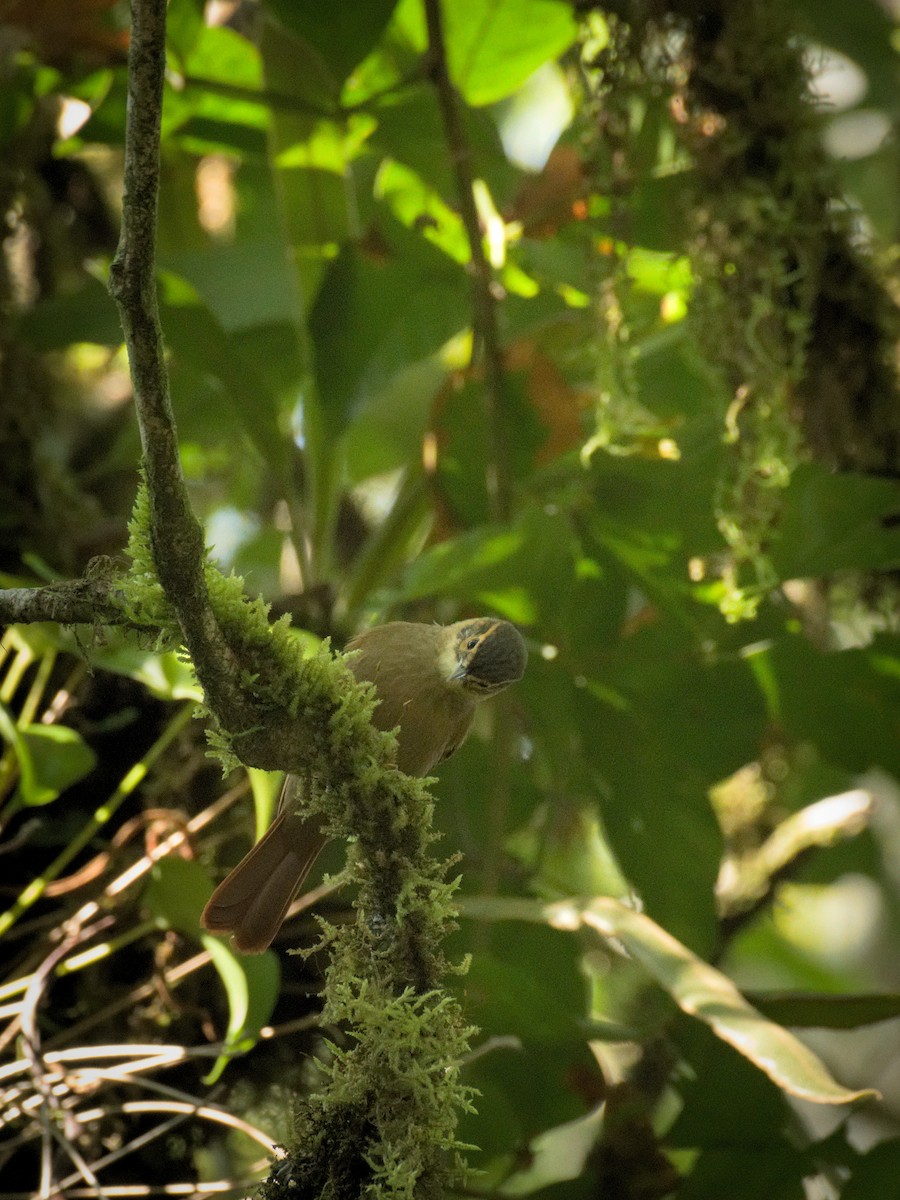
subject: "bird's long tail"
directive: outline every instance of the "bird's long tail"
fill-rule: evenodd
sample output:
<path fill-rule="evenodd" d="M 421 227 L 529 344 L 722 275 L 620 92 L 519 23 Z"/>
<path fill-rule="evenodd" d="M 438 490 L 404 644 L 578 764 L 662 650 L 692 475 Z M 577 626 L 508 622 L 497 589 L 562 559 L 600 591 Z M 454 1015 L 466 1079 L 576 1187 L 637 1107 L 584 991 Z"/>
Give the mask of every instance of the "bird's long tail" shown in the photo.
<path fill-rule="evenodd" d="M 200 923 L 209 931 L 219 933 L 230 932 L 237 950 L 248 954 L 261 953 L 268 948 L 277 933 L 290 905 L 327 840 L 318 828 L 318 820 L 302 818 L 282 809 L 264 835 L 216 888 L 203 911 Z"/>

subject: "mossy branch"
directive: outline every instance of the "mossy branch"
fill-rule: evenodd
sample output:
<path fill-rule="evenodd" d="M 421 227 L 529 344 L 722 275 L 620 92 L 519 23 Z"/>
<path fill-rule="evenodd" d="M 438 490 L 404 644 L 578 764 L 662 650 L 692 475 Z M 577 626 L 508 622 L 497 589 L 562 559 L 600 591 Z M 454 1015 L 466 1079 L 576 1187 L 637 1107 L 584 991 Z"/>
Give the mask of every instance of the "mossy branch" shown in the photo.
<path fill-rule="evenodd" d="M 187 646 L 215 723 L 214 737 L 224 758 L 233 752 L 249 765 L 286 770 L 312 781 L 307 804 L 330 833 L 359 839 L 357 924 L 325 931 L 332 957 L 326 980 L 326 1021 L 350 1026 L 351 1048 L 335 1049 L 320 1091 L 305 1103 L 299 1115 L 296 1148 L 291 1150 L 289 1178 L 279 1168 L 266 1186 L 266 1195 L 346 1197 L 438 1197 L 451 1171 L 457 1171 L 455 1129 L 460 1109 L 469 1106 L 469 1093 L 457 1078 L 468 1035 L 458 1005 L 439 988 L 450 968 L 441 947 L 454 916 L 445 865 L 432 858 L 432 800 L 424 782 L 408 778 L 392 766 L 396 742 L 371 724 L 374 689 L 357 683 L 344 662 L 325 645 L 306 655 L 284 619 L 270 625 L 266 604 L 246 599 L 241 579 L 222 576 L 208 560 L 200 527 L 190 507 L 180 468 L 155 292 L 155 234 L 159 169 L 159 138 L 165 46 L 165 0 L 133 0 L 123 231 L 110 282 L 125 328 L 146 471 L 130 528 L 131 571 L 118 594 L 129 619 L 157 622 L 164 636 Z"/>

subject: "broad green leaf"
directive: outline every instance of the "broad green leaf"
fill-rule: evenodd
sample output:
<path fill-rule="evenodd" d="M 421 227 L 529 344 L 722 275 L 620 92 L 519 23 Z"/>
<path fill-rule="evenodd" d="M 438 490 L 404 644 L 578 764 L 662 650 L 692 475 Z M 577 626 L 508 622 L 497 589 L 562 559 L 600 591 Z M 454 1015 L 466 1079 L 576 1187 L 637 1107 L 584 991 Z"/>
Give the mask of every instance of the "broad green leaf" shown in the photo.
<path fill-rule="evenodd" d="M 588 1088 L 602 1088 L 599 1070 L 585 1039 L 586 993 L 581 965 L 582 945 L 544 925 L 519 923 L 499 929 L 487 927 L 475 931 L 477 950 L 469 972 L 453 986 L 468 1017 L 482 1029 L 473 1060 L 466 1068 L 466 1081 L 483 1093 L 477 1114 L 466 1117 L 460 1135 L 463 1141 L 476 1141 L 482 1152 L 473 1165 L 490 1172 L 490 1178 L 498 1181 L 510 1172 L 508 1157 L 537 1131 L 583 1115 L 585 1105 L 582 1095 L 571 1086 L 576 1077 Z M 442 772 L 440 810 L 451 830 L 447 839 L 450 847 L 484 844 L 484 806 L 473 793 L 471 757 L 480 748 L 470 745 L 446 765 L 457 768 L 457 787 L 447 790 Z M 473 947 L 472 926 L 467 922 L 455 943 L 460 949 Z M 470 882 L 476 866 L 466 855 L 464 882 Z M 475 756 L 476 766 L 490 759 L 487 748 Z M 459 811 L 468 803 L 473 815 L 467 820 Z M 471 761 L 468 771 L 460 763 L 467 755 Z"/>
<path fill-rule="evenodd" d="M 482 370 L 469 371 L 463 380 L 449 381 L 435 402 L 435 430 L 439 446 L 435 486 L 452 515 L 454 524 L 467 528 L 484 524 L 490 519 L 491 508 L 487 488 L 492 456 L 491 414 L 495 403 L 486 388 Z M 506 370 L 501 396 L 497 405 L 504 434 L 505 459 L 504 469 L 511 480 L 524 481 L 531 477 L 540 454 L 551 436 L 532 390 L 534 384 L 527 368 Z"/>
<path fill-rule="evenodd" d="M 191 116 L 180 124 L 178 129 L 170 135 L 170 142 L 176 143 L 189 153 L 198 156 L 219 153 L 261 158 L 266 154 L 267 141 L 264 129 L 223 119 L 203 116 Z M 218 249 L 225 250 L 225 246 Z"/>
<path fill-rule="evenodd" d="M 896 695 L 900 660 L 900 639 L 895 635 L 879 635 L 867 649 L 819 652 L 802 636 L 785 636 L 773 644 L 769 652 L 779 689 L 782 721 L 790 737 L 816 745 L 825 761 L 858 773 L 878 765 L 896 774 L 900 773 L 900 741 L 897 737 Z"/>
<path fill-rule="evenodd" d="M 278 998 L 281 980 L 280 964 L 277 955 L 270 950 L 259 956 L 236 955 L 225 941 L 205 933 L 201 939 L 222 981 L 228 999 L 229 1017 L 223 1050 L 203 1080 L 208 1087 L 217 1081 L 233 1056 L 251 1049 L 262 1027 L 268 1023 Z"/>
<path fill-rule="evenodd" d="M 804 1200 L 810 1194 L 805 1190 L 803 1180 L 812 1173 L 812 1165 L 808 1154 L 789 1146 L 783 1145 L 775 1148 L 742 1148 L 706 1149 L 692 1167 L 690 1174 L 678 1189 L 679 1200 L 708 1200 L 712 1197 L 727 1197 L 732 1200 Z"/>
<path fill-rule="evenodd" d="M 516 1036 L 524 1042 L 542 1042 L 550 1044 L 570 1043 L 580 1036 L 578 1024 L 582 1016 L 581 1010 L 569 1003 L 571 995 L 562 995 L 535 961 L 515 963 L 501 959 L 497 954 L 486 953 L 475 958 L 465 978 L 465 991 L 467 1019 L 471 1019 L 483 1030 L 494 1036 Z"/>
<path fill-rule="evenodd" d="M 513 564 L 523 549 L 526 536 L 522 528 L 482 526 L 476 530 L 442 542 L 428 550 L 411 564 L 406 576 L 403 592 L 405 599 L 414 599 L 441 593 L 458 594 L 469 590 L 473 585 L 477 587 L 499 585 L 506 579 L 514 576 Z"/>
<path fill-rule="evenodd" d="M 315 0 L 265 0 L 266 6 L 285 28 L 314 47 L 331 74 L 337 88 L 372 49 L 389 21 L 398 0 L 349 0 L 340 4 L 324 5 Z"/>
<path fill-rule="evenodd" d="M 206 872 L 197 862 L 169 856 L 155 864 L 143 896 L 144 902 L 155 916 L 171 927 L 192 938 L 200 938 L 222 980 L 228 998 L 229 1018 L 224 1049 L 205 1079 L 208 1084 L 218 1079 L 231 1057 L 252 1047 L 260 1030 L 269 1020 L 278 996 L 280 985 L 280 966 L 276 955 L 270 951 L 257 957 L 237 956 L 223 939 L 201 932 L 200 916 L 212 890 L 212 885 Z"/>
<path fill-rule="evenodd" d="M 531 874 L 530 884 L 533 891 L 548 898 L 571 894 L 590 895 L 611 895 L 623 900 L 629 897 L 630 889 L 617 863 L 596 810 L 593 806 L 579 806 L 561 801 L 550 810 L 546 805 L 542 820 L 530 822 L 528 826 L 515 832 L 506 842 L 508 852 L 521 860 Z"/>
<path fill-rule="evenodd" d="M 75 730 L 61 725 L 46 726 L 37 724 L 19 728 L 5 705 L 0 704 L 0 733 L 15 753 L 19 767 L 19 788 L 23 804 L 27 806 L 39 806 L 52 802 L 64 790 L 89 774 L 96 764 L 96 755 Z"/>
<path fill-rule="evenodd" d="M 346 239 L 358 221 L 358 207 L 351 167 L 375 121 L 359 113 L 344 119 L 334 116 L 339 88 L 314 48 L 306 41 L 269 22 L 265 25 L 262 46 L 267 87 L 292 101 L 274 108 L 270 153 L 274 165 L 279 171 L 277 182 L 280 224 L 290 245 L 300 249 L 305 257 L 333 254 L 335 248 Z"/>
<path fill-rule="evenodd" d="M 749 1059 L 786 1093 L 811 1102 L 825 1104 L 845 1104 L 876 1095 L 871 1089 L 851 1090 L 838 1084 L 814 1053 L 784 1028 L 769 1021 L 746 1001 L 729 978 L 695 955 L 646 915 L 633 911 L 611 899 L 597 899 L 581 912 L 582 921 L 605 937 L 616 938 L 668 993 L 685 1012 L 707 1023 L 716 1035 Z"/>
<path fill-rule="evenodd" d="M 96 651 L 92 657 L 97 666 L 137 680 L 145 685 L 152 694 L 163 700 L 202 700 L 204 694 L 197 681 L 190 663 L 174 651 L 159 653 L 144 651 L 129 643 L 124 643 L 112 648 L 106 648 Z"/>
<path fill-rule="evenodd" d="M 710 1027 L 683 1014 L 673 1022 L 670 1014 L 667 1032 L 684 1066 L 675 1085 L 683 1106 L 667 1132 L 667 1142 L 673 1147 L 715 1150 L 725 1144 L 735 1150 L 776 1150 L 782 1146 L 790 1121 L 791 1106 L 785 1093 L 750 1061 L 716 1036 Z"/>
<path fill-rule="evenodd" d="M 900 527 L 896 520 L 900 507 L 895 481 L 847 473 L 833 474 L 814 464 L 805 464 L 795 470 L 785 496 L 778 538 L 773 547 L 772 561 L 782 578 L 807 578 L 845 570 L 892 570 L 900 564 Z"/>
<path fill-rule="evenodd" d="M 388 97 L 371 110 L 378 122 L 368 144 L 387 158 L 403 163 L 434 189 L 450 204 L 458 204 L 458 185 L 452 160 L 447 150 L 446 134 L 436 92 L 430 84 L 425 82 Z M 471 156 L 473 174 L 486 182 L 493 197 L 504 200 L 511 195 L 520 182 L 520 175 L 511 166 L 505 155 L 495 122 L 487 111 L 467 110 L 462 115 L 465 135 Z"/>
<path fill-rule="evenodd" d="M 170 0 L 167 8 L 166 23 L 167 52 L 182 60 L 191 50 L 202 35 L 204 27 L 203 15 L 205 6 L 202 0 Z"/>
<path fill-rule="evenodd" d="M 316 376 L 325 419 L 334 436 L 342 432 L 383 389 L 392 376 L 435 353 L 451 337 L 465 326 L 470 316 L 468 284 L 464 270 L 416 234 L 389 219 L 382 228 L 383 238 L 373 237 L 369 246 L 347 246 L 329 267 L 313 308 L 309 326 L 314 344 Z"/>
<path fill-rule="evenodd" d="M 571 45 L 577 35 L 577 24 L 571 6 L 558 0 L 466 0 L 466 3 L 442 4 L 448 60 L 452 79 L 468 103 L 477 106 L 495 102 L 512 93 L 543 63 L 560 55 Z"/>
<path fill-rule="evenodd" d="M 188 936 L 196 938 L 200 927 L 200 916 L 212 890 L 208 874 L 198 862 L 171 855 L 161 859 L 152 867 L 149 881 L 143 893 L 143 901 L 155 916 L 169 926 Z"/>
<path fill-rule="evenodd" d="M 788 1031 L 770 1021 L 748 1003 L 729 978 L 696 955 L 650 918 L 610 898 L 599 898 L 586 902 L 576 899 L 547 904 L 517 898 L 481 897 L 464 899 L 460 907 L 465 916 L 486 920 L 519 920 L 545 922 L 555 928 L 572 932 L 586 925 L 606 939 L 614 939 L 667 992 L 684 1012 L 708 1025 L 715 1035 L 738 1051 L 786 1093 L 816 1104 L 845 1104 L 877 1095 L 872 1089 L 850 1090 L 838 1084 L 815 1054 Z"/>
<path fill-rule="evenodd" d="M 23 799 L 27 805 L 44 804 L 55 799 L 63 791 L 88 775 L 96 764 L 96 755 L 76 730 L 60 725 L 31 725 L 19 730 L 21 741 L 28 749 L 33 769 L 33 773 L 27 788 L 24 771 L 22 777 Z"/>
<path fill-rule="evenodd" d="M 501 1196 L 525 1196 L 550 1185 L 578 1178 L 602 1132 L 604 1120 L 604 1106 L 601 1105 L 582 1117 L 545 1131 L 530 1141 L 528 1149 L 529 1161 L 528 1166 L 516 1171 L 503 1182 L 497 1190 Z"/>
<path fill-rule="evenodd" d="M 398 594 L 405 599 L 419 599 L 431 596 L 450 595 L 524 625 L 541 622 L 546 636 L 552 636 L 556 629 L 554 617 L 563 613 L 571 584 L 573 547 L 570 529 L 564 518 L 532 506 L 507 525 L 485 524 L 429 548 L 409 566 Z"/>
<path fill-rule="evenodd" d="M 230 338 L 214 315 L 198 296 L 188 281 L 169 273 L 160 273 L 161 313 L 167 340 L 175 354 L 172 382 L 173 399 L 186 409 L 186 417 L 180 419 L 182 433 L 190 435 L 195 422 L 208 437 L 211 428 L 221 436 L 225 433 L 224 418 L 229 415 L 251 442 L 277 478 L 284 478 L 291 449 L 279 429 L 281 397 L 269 388 L 267 372 L 257 370 L 244 357 L 237 342 Z M 204 414 L 200 407 L 201 395 L 184 385 L 184 381 L 193 379 L 205 384 L 208 409 Z M 185 376 L 179 377 L 178 366 L 186 370 Z"/>

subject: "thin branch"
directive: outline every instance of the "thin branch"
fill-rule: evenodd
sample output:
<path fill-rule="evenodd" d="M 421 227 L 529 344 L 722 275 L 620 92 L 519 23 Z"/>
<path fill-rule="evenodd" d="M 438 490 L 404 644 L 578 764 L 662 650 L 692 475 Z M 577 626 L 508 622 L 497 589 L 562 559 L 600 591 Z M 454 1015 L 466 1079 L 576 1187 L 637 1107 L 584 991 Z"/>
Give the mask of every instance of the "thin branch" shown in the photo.
<path fill-rule="evenodd" d="M 143 628 L 157 630 L 156 626 L 142 625 L 127 616 L 115 599 L 115 584 L 107 580 L 81 579 L 35 588 L 20 588 L 0 590 L 0 625 L 23 624 L 38 622 L 53 622 L 64 625 L 88 624 L 93 625 L 124 625 L 134 629 Z"/>
<path fill-rule="evenodd" d="M 157 301 L 155 271 L 159 170 L 159 140 L 165 60 L 166 0 L 135 0 L 132 6 L 132 33 L 129 54 L 128 101 L 125 148 L 123 222 L 119 247 L 110 272 L 110 290 L 117 304 L 127 344 L 151 508 L 151 539 L 159 580 L 179 619 L 185 642 L 210 702 L 228 728 L 236 730 L 251 726 L 250 706 L 239 685 L 237 665 L 210 605 L 204 571 L 204 540 L 201 526 L 192 512 L 181 471 L 175 423 L 170 400 Z"/>
<path fill-rule="evenodd" d="M 473 302 L 476 334 L 483 344 L 485 386 L 488 409 L 491 460 L 487 481 L 491 515 L 496 521 L 509 521 L 511 504 L 504 415 L 504 368 L 492 271 L 484 251 L 482 234 L 474 196 L 474 176 L 470 149 L 463 129 L 457 93 L 449 76 L 440 0 L 424 0 L 433 80 L 436 88 L 457 185 L 461 216 L 469 243 L 473 282 Z"/>

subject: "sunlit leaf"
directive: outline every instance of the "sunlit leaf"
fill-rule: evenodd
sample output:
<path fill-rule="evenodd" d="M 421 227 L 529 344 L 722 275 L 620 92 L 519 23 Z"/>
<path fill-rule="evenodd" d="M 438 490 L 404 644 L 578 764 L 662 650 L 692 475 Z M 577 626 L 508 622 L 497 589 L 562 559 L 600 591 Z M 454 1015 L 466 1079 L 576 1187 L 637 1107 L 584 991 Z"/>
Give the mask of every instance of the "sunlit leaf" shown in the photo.
<path fill-rule="evenodd" d="M 470 104 L 477 105 L 492 103 L 512 93 L 545 61 L 562 53 L 575 39 L 577 27 L 571 6 L 556 0 L 468 0 L 465 4 L 443 5 L 445 34 L 450 71 L 454 82 Z"/>
<path fill-rule="evenodd" d="M 164 700 L 201 700 L 203 695 L 190 664 L 182 657 L 173 651 L 162 653 L 141 650 L 131 644 L 122 644 L 112 649 L 104 649 L 97 652 L 95 661 L 104 668 L 140 681 L 156 696 Z"/>
<path fill-rule="evenodd" d="M 33 724 L 25 727 L 17 726 L 6 706 L 0 704 L 0 732 L 13 749 L 19 763 L 19 788 L 23 804 L 27 806 L 40 806 L 52 802 L 65 790 L 89 774 L 96 764 L 96 755 L 77 731 L 66 726 Z"/>
<path fill-rule="evenodd" d="M 237 955 L 225 941 L 205 933 L 201 938 L 223 983 L 228 1000 L 229 1016 L 223 1050 L 204 1079 L 204 1083 L 209 1086 L 216 1082 L 234 1055 L 249 1050 L 255 1043 L 261 1029 L 268 1023 L 278 998 L 281 980 L 280 964 L 277 955 L 270 951 L 258 956 Z"/>
<path fill-rule="evenodd" d="M 785 1029 L 766 1019 L 745 1000 L 729 978 L 699 958 L 644 914 L 633 911 L 612 900 L 596 900 L 583 913 L 583 921 L 604 936 L 618 938 L 626 949 L 688 1014 L 708 1023 L 714 1033 L 745 1056 L 789 1094 L 815 1103 L 846 1104 L 876 1094 L 870 1089 L 850 1090 L 835 1082 L 817 1055 Z"/>
<path fill-rule="evenodd" d="M 734 1048 L 788 1094 L 820 1104 L 846 1104 L 878 1094 L 871 1089 L 851 1090 L 838 1085 L 819 1058 L 790 1032 L 770 1021 L 748 1003 L 729 978 L 687 948 L 649 917 L 610 898 L 598 898 L 591 901 L 569 900 L 544 905 L 531 900 L 500 897 L 467 898 L 462 905 L 464 915 L 481 920 L 520 920 L 544 922 L 558 929 L 572 931 L 586 925 L 605 938 L 614 939 L 668 993 L 685 1013 L 707 1024 L 716 1036 Z"/>

